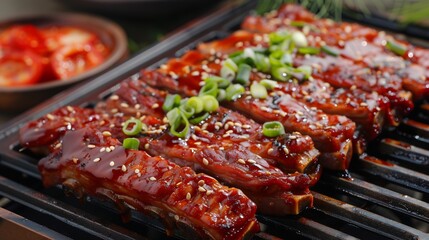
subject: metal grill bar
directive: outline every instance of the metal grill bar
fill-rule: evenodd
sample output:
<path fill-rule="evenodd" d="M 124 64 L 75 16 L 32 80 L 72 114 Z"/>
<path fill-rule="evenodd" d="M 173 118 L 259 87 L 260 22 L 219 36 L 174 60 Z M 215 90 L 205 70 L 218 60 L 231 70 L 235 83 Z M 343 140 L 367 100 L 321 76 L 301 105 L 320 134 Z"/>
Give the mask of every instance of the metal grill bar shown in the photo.
<path fill-rule="evenodd" d="M 318 209 L 326 214 L 353 224 L 377 233 L 384 236 L 394 239 L 402 240 L 407 239 L 428 239 L 429 235 L 420 231 L 402 224 L 365 210 L 329 197 L 319 193 L 313 192 L 315 199 L 315 208 Z"/>
<path fill-rule="evenodd" d="M 407 143 L 389 138 L 386 138 L 381 140 L 379 147 L 380 153 L 384 155 L 390 156 L 398 160 L 413 164 L 425 168 L 429 168 L 429 151 L 425 149 L 417 147 Z"/>
<path fill-rule="evenodd" d="M 258 216 L 258 220 L 263 223 L 278 229 L 287 229 L 295 232 L 300 235 L 312 239 L 324 239 L 353 240 L 357 239 L 355 237 L 317 222 L 311 219 L 303 217 L 296 219 L 272 217 L 262 216 Z"/>
<path fill-rule="evenodd" d="M 379 159 L 371 156 L 363 155 L 359 159 L 359 165 L 356 169 L 359 171 L 365 172 L 370 174 L 387 180 L 422 192 L 429 193 L 429 176 L 385 161 Z"/>
<path fill-rule="evenodd" d="M 8 179 L 0 176 L 0 191 L 1 195 L 5 196 L 19 203 L 32 208 L 53 217 L 58 220 L 64 222 L 84 231 L 93 236 L 103 239 L 130 239 L 128 240 L 137 239 L 141 239 L 143 237 L 134 232 L 121 227 L 91 215 L 83 211 L 63 203 L 57 200 L 40 193 Z"/>
<path fill-rule="evenodd" d="M 350 180 L 329 175 L 325 175 L 321 183 L 325 185 L 327 184 L 335 189 L 372 202 L 387 208 L 401 212 L 429 223 L 429 204 L 414 198 L 407 196 L 359 179 L 357 178 Z"/>

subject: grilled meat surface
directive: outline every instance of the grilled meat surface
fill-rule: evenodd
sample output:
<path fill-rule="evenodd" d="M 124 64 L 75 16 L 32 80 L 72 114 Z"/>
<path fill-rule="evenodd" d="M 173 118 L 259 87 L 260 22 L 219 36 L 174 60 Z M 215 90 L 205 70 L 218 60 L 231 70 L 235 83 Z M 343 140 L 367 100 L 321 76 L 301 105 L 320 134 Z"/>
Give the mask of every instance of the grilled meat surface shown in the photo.
<path fill-rule="evenodd" d="M 240 239 L 247 235 L 259 231 L 259 226 L 255 217 L 256 205 L 242 193 L 240 189 L 226 187 L 210 176 L 201 173 L 197 174 L 188 167 L 181 167 L 161 157 L 151 157 L 145 151 L 129 150 L 123 148 L 121 142 L 114 138 L 107 136 L 95 128 L 84 127 L 75 131 L 67 131 L 59 143 L 60 145 L 50 154 L 39 162 L 39 169 L 42 175 L 43 183 L 47 188 L 61 183 L 79 197 L 86 195 L 103 197 L 112 200 L 123 210 L 128 206 L 143 212 L 154 213 L 159 216 L 171 226 L 183 224 L 189 226 L 198 232 L 201 238 L 222 239 Z"/>

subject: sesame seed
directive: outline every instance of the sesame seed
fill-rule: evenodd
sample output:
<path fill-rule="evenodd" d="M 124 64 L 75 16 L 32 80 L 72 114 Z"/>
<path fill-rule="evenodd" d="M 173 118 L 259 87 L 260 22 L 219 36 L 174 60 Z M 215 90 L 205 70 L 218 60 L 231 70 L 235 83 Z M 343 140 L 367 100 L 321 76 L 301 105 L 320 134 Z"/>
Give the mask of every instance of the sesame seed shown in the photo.
<path fill-rule="evenodd" d="M 159 107 L 159 104 L 158 103 L 154 103 L 151 108 L 154 109 Z"/>
<path fill-rule="evenodd" d="M 98 151 L 103 152 L 107 149 L 105 147 L 101 147 L 103 148 L 99 148 L 101 149 Z"/>
<path fill-rule="evenodd" d="M 206 192 L 206 189 L 205 188 L 200 186 L 199 188 L 198 186 L 198 191 L 202 192 Z"/>
<path fill-rule="evenodd" d="M 70 106 L 68 106 L 66 107 L 69 112 L 74 112 L 74 109 Z"/>
<path fill-rule="evenodd" d="M 300 111 L 297 111 L 297 114 L 302 116 L 303 114 L 304 116 L 304 113 Z"/>
<path fill-rule="evenodd" d="M 121 169 L 124 173 L 125 172 L 127 171 L 127 167 L 124 165 L 122 165 Z"/>
<path fill-rule="evenodd" d="M 290 135 L 289 138 L 289 139 L 293 139 L 292 140 L 297 138 L 298 137 L 294 135 Z"/>
<path fill-rule="evenodd" d="M 202 126 L 203 131 L 204 130 L 208 127 L 208 123 L 204 123 Z"/>
<path fill-rule="evenodd" d="M 111 132 L 107 131 L 103 131 L 102 135 L 103 133 L 103 136 L 109 137 L 112 136 Z"/>
<path fill-rule="evenodd" d="M 198 146 L 202 144 L 202 142 L 198 141 L 193 143 Z"/>
<path fill-rule="evenodd" d="M 269 148 L 267 152 L 269 153 L 267 154 L 271 154 L 274 150 L 273 148 Z"/>
<path fill-rule="evenodd" d="M 246 129 L 250 129 L 251 127 L 251 125 L 245 124 L 246 125 L 242 125 L 242 128 Z"/>
<path fill-rule="evenodd" d="M 233 133 L 233 130 L 229 130 L 227 131 L 225 132 L 229 134 Z"/>
<path fill-rule="evenodd" d="M 110 98 L 112 100 L 118 100 L 119 98 L 119 96 L 117 95 L 111 95 Z"/>
<path fill-rule="evenodd" d="M 369 106 L 368 105 L 368 104 L 363 102 L 359 105 L 363 107 Z"/>
<path fill-rule="evenodd" d="M 358 87 L 356 85 L 352 85 L 350 88 L 350 90 L 354 90 Z"/>
<path fill-rule="evenodd" d="M 49 120 L 54 120 L 55 118 L 53 115 L 48 113 L 46 116 Z"/>
<path fill-rule="evenodd" d="M 256 162 L 256 161 L 252 159 L 249 159 L 246 161 L 252 164 L 255 164 Z"/>
<path fill-rule="evenodd" d="M 77 163 L 79 159 L 75 157 L 71 159 L 73 160 L 72 161 L 76 164 Z"/>
<path fill-rule="evenodd" d="M 206 195 L 210 195 L 214 193 L 214 191 L 212 190 L 207 190 L 206 193 Z"/>
<path fill-rule="evenodd" d="M 135 104 L 134 107 L 136 109 L 140 109 L 141 105 L 139 104 Z"/>
<path fill-rule="evenodd" d="M 285 146 L 283 146 L 283 150 L 285 154 L 289 154 L 289 149 Z"/>
<path fill-rule="evenodd" d="M 126 103 L 121 103 L 120 106 L 124 108 L 128 108 L 130 106 Z"/>
<path fill-rule="evenodd" d="M 92 144 L 89 144 L 87 147 L 91 149 L 95 148 L 96 146 Z"/>
<path fill-rule="evenodd" d="M 57 143 L 54 148 L 55 149 L 59 149 L 62 145 L 62 143 Z"/>
<path fill-rule="evenodd" d="M 158 180 L 156 178 L 152 176 L 152 177 L 149 178 L 149 180 L 154 181 Z"/>
<path fill-rule="evenodd" d="M 203 159 L 203 163 L 204 165 L 208 165 L 209 163 L 208 159 L 204 158 Z"/>
<path fill-rule="evenodd" d="M 113 114 L 118 112 L 118 109 L 114 108 L 115 109 L 111 109 L 111 113 L 113 113 Z"/>
<path fill-rule="evenodd" d="M 246 164 L 245 160 L 243 159 L 238 159 L 237 162 L 241 164 Z"/>
<path fill-rule="evenodd" d="M 218 149 L 223 151 L 225 148 L 223 147 L 218 147 L 220 148 Z"/>
<path fill-rule="evenodd" d="M 141 177 L 141 173 L 140 172 L 136 174 L 138 175 L 136 176 Z"/>
<path fill-rule="evenodd" d="M 94 162 L 98 162 L 102 159 L 100 158 L 96 158 L 92 161 Z"/>
<path fill-rule="evenodd" d="M 105 147 L 105 151 L 109 153 L 111 152 L 111 150 L 108 146 L 106 149 Z"/>
<path fill-rule="evenodd" d="M 198 71 L 194 71 L 190 74 L 193 76 L 199 76 L 200 74 L 200 72 Z"/>
<path fill-rule="evenodd" d="M 141 172 L 140 171 L 139 169 L 135 169 L 134 171 L 136 174 Z"/>
<path fill-rule="evenodd" d="M 229 137 L 231 135 L 228 133 L 226 133 L 221 136 L 224 138 Z"/>
<path fill-rule="evenodd" d="M 379 107 L 374 108 L 378 111 L 382 110 L 379 108 L 381 107 Z"/>
<path fill-rule="evenodd" d="M 191 199 L 191 194 L 188 192 L 186 195 L 186 199 L 189 200 Z"/>
<path fill-rule="evenodd" d="M 149 143 L 147 143 L 144 145 L 145 149 L 149 149 L 150 146 Z"/>
<path fill-rule="evenodd" d="M 198 182 L 198 186 L 199 185 L 201 186 L 205 184 L 205 181 L 203 180 L 199 180 Z"/>
<path fill-rule="evenodd" d="M 115 163 L 113 162 L 115 161 L 112 161 L 108 164 L 112 167 L 113 167 Z"/>
<path fill-rule="evenodd" d="M 174 215 L 175 220 L 178 221 L 179 220 L 179 216 L 178 215 Z"/>
<path fill-rule="evenodd" d="M 115 146 L 110 146 L 109 148 L 113 151 L 115 148 Z"/>

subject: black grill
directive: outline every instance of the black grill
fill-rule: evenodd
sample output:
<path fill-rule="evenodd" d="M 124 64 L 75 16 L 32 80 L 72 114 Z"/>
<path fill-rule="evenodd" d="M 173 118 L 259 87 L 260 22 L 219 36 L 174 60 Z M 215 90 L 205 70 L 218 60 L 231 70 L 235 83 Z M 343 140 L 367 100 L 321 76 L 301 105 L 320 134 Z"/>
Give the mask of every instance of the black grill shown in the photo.
<path fill-rule="evenodd" d="M 312 191 L 315 197 L 315 208 L 306 210 L 298 216 L 274 217 L 259 215 L 258 219 L 262 224 L 262 232 L 257 234 L 253 239 L 275 239 L 279 238 L 316 239 L 429 239 L 429 124 L 429 103 L 421 103 L 412 114 L 395 129 L 386 129 L 380 137 L 372 143 L 365 154 L 354 159 L 348 173 L 325 172 L 321 180 Z M 111 203 L 102 202 L 96 199 L 89 199 L 83 204 L 76 199 L 64 196 L 61 189 L 43 189 L 37 167 L 37 158 L 18 145 L 18 131 L 20 126 L 30 120 L 35 119 L 61 106 L 70 105 L 90 106 L 111 92 L 119 81 L 134 74 L 143 67 L 156 66 L 168 57 L 178 56 L 188 49 L 193 48 L 196 43 L 221 36 L 237 26 L 242 19 L 256 4 L 251 1 L 242 4 L 225 4 L 208 16 L 193 22 L 156 45 L 149 48 L 107 73 L 82 86 L 77 87 L 55 97 L 48 102 L 22 115 L 5 127 L 0 133 L 0 195 L 10 200 L 0 200 L 0 204 L 5 212 L 0 212 L 0 216 L 3 220 L 9 211 L 19 215 L 30 220 L 26 225 L 19 221 L 11 221 L 13 225 L 24 227 L 34 237 L 86 239 L 180 239 L 193 238 L 187 231 L 177 232 L 173 237 L 166 237 L 164 228 L 159 220 L 133 212 L 131 221 L 124 223 Z M 39 224 L 27 224 L 33 222 Z"/>

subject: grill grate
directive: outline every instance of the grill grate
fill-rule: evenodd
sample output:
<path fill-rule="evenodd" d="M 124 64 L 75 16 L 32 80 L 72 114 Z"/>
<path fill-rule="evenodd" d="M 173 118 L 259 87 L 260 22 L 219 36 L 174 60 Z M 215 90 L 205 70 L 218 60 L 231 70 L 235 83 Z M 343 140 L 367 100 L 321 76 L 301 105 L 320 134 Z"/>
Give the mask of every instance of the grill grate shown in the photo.
<path fill-rule="evenodd" d="M 429 159 L 429 125 L 423 123 L 429 122 L 429 104 L 424 103 L 396 129 L 387 131 L 372 145 L 367 154 L 354 160 L 349 174 L 325 174 L 313 191 L 315 198 L 315 208 L 307 210 L 298 216 L 279 217 L 257 216 L 262 224 L 264 230 L 253 238 L 258 239 L 268 239 L 286 238 L 312 239 L 429 239 L 429 177 L 428 173 Z M 158 63 L 168 56 L 179 55 L 202 40 L 212 39 L 237 26 L 245 14 L 254 7 L 254 2 L 249 1 L 237 6 L 225 5 L 210 15 L 194 23 L 107 73 L 85 85 L 68 91 L 42 106 L 19 118 L 0 132 L 0 162 L 4 167 L 0 174 L 5 177 L 0 177 L 0 194 L 14 201 L 4 207 L 14 204 L 33 210 L 44 218 L 53 220 L 63 223 L 52 229 L 62 233 L 65 226 L 76 231 L 65 231 L 64 235 L 76 239 L 167 239 L 159 221 L 134 213 L 130 223 L 123 224 L 113 206 L 93 199 L 88 203 L 82 205 L 72 198 L 64 197 L 60 189 L 46 190 L 41 187 L 39 174 L 36 167 L 37 157 L 29 154 L 18 145 L 18 130 L 20 125 L 32 119 L 37 118 L 63 105 L 89 105 L 106 95 L 106 90 L 122 79 L 135 73 L 138 69 Z M 179 239 L 187 238 L 183 233 L 178 233 L 172 238 Z M 36 222 L 43 221 L 35 217 Z"/>

